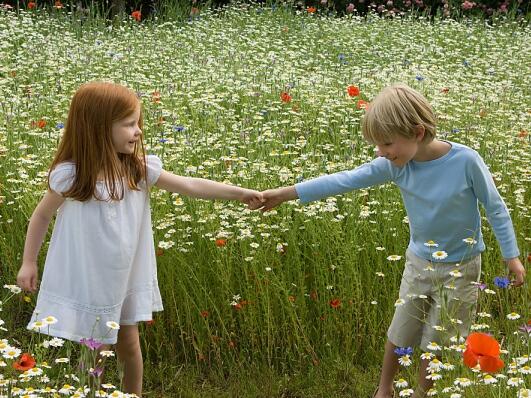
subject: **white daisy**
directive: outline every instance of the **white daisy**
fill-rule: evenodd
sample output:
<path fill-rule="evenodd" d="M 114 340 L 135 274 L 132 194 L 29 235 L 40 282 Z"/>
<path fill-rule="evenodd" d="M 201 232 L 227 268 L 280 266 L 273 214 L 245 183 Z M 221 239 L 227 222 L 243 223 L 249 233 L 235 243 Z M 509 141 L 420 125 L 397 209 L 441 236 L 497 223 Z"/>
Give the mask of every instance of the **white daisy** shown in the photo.
<path fill-rule="evenodd" d="M 394 382 L 396 387 L 399 388 L 403 388 L 408 387 L 409 384 L 408 383 L 405 379 L 401 378 Z"/>
<path fill-rule="evenodd" d="M 111 329 L 116 330 L 120 329 L 120 325 L 117 323 L 113 321 L 108 321 L 107 323 L 106 321 L 106 326 L 110 328 Z"/>
<path fill-rule="evenodd" d="M 395 254 L 388 256 L 387 259 L 389 261 L 399 261 L 402 257 L 403 256 L 397 255 L 393 255 Z"/>
<path fill-rule="evenodd" d="M 410 355 L 404 355 L 398 358 L 398 360 L 399 364 L 405 367 L 411 366 L 412 362 Z"/>
<path fill-rule="evenodd" d="M 471 384 L 472 386 L 472 381 L 469 379 L 465 377 L 461 377 L 456 379 L 455 378 L 454 385 L 462 387 L 469 387 Z"/>
<path fill-rule="evenodd" d="M 47 316 L 46 318 L 42 319 L 42 323 L 43 322 L 47 325 L 51 325 L 57 323 L 58 321 L 58 319 L 52 316 Z"/>
<path fill-rule="evenodd" d="M 471 237 L 470 237 L 463 239 L 463 242 L 469 245 L 474 245 L 478 242 L 476 240 Z"/>
<path fill-rule="evenodd" d="M 34 330 L 38 330 L 43 328 L 47 326 L 47 324 L 45 322 L 41 321 L 36 321 L 31 324 L 30 325 L 30 329 Z"/>
<path fill-rule="evenodd" d="M 512 377 L 507 380 L 507 384 L 510 386 L 515 387 L 520 385 L 524 383 L 523 379 L 516 377 Z"/>
<path fill-rule="evenodd" d="M 488 385 L 491 384 L 495 384 L 499 381 L 496 378 L 491 375 L 488 374 L 484 376 L 482 382 L 483 380 L 483 383 Z"/>
<path fill-rule="evenodd" d="M 513 312 L 507 315 L 507 319 L 512 320 L 516 320 L 521 318 L 521 316 L 517 313 Z"/>
<path fill-rule="evenodd" d="M 531 389 L 521 388 L 518 392 L 517 398 L 531 398 Z"/>
<path fill-rule="evenodd" d="M 447 252 L 440 250 L 441 251 L 437 251 L 433 253 L 432 252 L 432 257 L 437 260 L 442 260 L 448 257 L 448 256 Z"/>
<path fill-rule="evenodd" d="M 441 346 L 435 342 L 430 342 L 427 347 L 427 349 L 434 351 L 438 351 L 441 350 Z"/>
<path fill-rule="evenodd" d="M 435 242 L 432 240 L 430 240 L 426 242 L 425 241 L 424 246 L 429 247 L 438 247 L 439 245 Z"/>
<path fill-rule="evenodd" d="M 396 300 L 394 306 L 397 307 L 403 305 L 405 302 L 405 300 L 400 298 Z"/>

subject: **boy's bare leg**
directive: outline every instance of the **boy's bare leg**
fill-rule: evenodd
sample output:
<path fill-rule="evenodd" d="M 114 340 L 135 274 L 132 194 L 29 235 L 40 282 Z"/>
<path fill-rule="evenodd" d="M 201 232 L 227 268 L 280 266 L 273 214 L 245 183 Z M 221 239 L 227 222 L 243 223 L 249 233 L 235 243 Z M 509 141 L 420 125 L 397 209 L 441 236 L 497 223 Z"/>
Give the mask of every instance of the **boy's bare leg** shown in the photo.
<path fill-rule="evenodd" d="M 393 397 L 393 382 L 399 366 L 398 362 L 397 357 L 394 351 L 397 347 L 389 341 L 387 341 L 385 347 L 382 369 L 380 380 L 377 393 L 376 392 L 375 398 L 388 398 Z"/>
<path fill-rule="evenodd" d="M 143 361 L 140 344 L 138 326 L 136 325 L 121 325 L 118 333 L 118 337 L 116 347 L 116 351 L 118 359 L 123 365 L 123 384 L 124 392 L 129 393 L 133 393 L 140 397 L 142 393 L 143 365 Z"/>
<path fill-rule="evenodd" d="M 419 373 L 418 386 L 412 398 L 426 398 L 426 393 L 434 384 L 432 380 L 425 377 L 429 375 L 428 369 L 431 359 L 421 359 L 421 361 L 419 369 Z"/>

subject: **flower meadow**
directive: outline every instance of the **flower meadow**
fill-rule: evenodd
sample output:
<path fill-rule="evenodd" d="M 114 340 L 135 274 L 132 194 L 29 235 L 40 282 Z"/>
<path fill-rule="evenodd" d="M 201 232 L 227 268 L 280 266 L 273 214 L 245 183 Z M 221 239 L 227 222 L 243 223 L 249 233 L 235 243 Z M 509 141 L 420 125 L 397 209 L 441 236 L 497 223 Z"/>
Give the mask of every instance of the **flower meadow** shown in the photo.
<path fill-rule="evenodd" d="M 385 86 L 401 80 L 424 93 L 437 113 L 439 137 L 469 145 L 483 156 L 511 213 L 523 261 L 528 265 L 531 260 L 530 212 L 531 110 L 529 83 L 531 39 L 529 26 L 509 20 L 434 20 L 405 16 L 386 20 L 376 16 L 332 18 L 305 12 L 292 13 L 279 8 L 233 6 L 215 13 L 203 10 L 186 22 L 139 22 L 133 17 L 123 21 L 83 20 L 60 10 L 53 13 L 0 11 L 0 275 L 0 397 L 121 397 L 118 374 L 102 375 L 106 362 L 116 362 L 112 348 L 97 357 L 98 337 L 75 344 L 25 330 L 28 322 L 45 333 L 49 324 L 62 321 L 47 313 L 40 319 L 29 319 L 36 299 L 13 286 L 21 260 L 28 217 L 46 188 L 47 171 L 63 128 L 71 96 L 80 84 L 90 80 L 111 80 L 134 88 L 144 105 L 144 136 L 148 152 L 160 156 L 166 169 L 182 175 L 208 178 L 257 189 L 271 188 L 354 167 L 374 158 L 374 149 L 361 138 L 360 120 L 371 99 Z M 309 387 L 283 385 L 238 396 L 294 396 L 303 389 L 306 396 L 370 397 L 376 385 L 387 328 L 395 307 L 404 301 L 397 296 L 409 238 L 407 217 L 397 188 L 389 184 L 330 198 L 304 206 L 292 201 L 268 213 L 253 212 L 236 203 L 201 201 L 153 190 L 151 199 L 160 286 L 166 309 L 141 327 L 148 396 L 180 396 L 172 382 L 176 368 L 194 369 L 203 375 L 267 368 L 280 375 L 329 373 L 340 368 L 348 381 L 335 391 L 336 381 L 318 395 Z M 530 288 L 512 288 L 496 241 L 485 218 L 483 230 L 487 250 L 483 253 L 478 310 L 468 341 L 452 332 L 458 318 L 438 327 L 448 336 L 448 345 L 431 345 L 428 353 L 404 346 L 396 352 L 402 367 L 395 383 L 397 397 L 411 396 L 416 385 L 414 368 L 422 358 L 431 358 L 429 375 L 436 382 L 428 397 L 531 397 L 530 337 L 531 333 Z M 448 254 L 427 236 L 425 244 L 433 248 L 433 267 Z M 352 367 L 365 376 L 363 380 L 349 378 Z M 462 244 L 475 245 L 473 235 Z M 39 262 L 44 263 L 46 241 Z M 451 277 L 462 277 L 458 268 Z"/>

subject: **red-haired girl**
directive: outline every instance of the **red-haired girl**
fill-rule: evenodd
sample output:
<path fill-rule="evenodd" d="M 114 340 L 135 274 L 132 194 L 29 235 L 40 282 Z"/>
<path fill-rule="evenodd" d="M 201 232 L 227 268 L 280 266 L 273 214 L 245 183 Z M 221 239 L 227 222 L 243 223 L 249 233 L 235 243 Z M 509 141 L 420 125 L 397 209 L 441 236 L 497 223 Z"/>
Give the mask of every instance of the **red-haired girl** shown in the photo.
<path fill-rule="evenodd" d="M 142 136 L 142 112 L 140 103 L 133 91 L 120 85 L 103 82 L 91 82 L 81 86 L 73 96 L 63 136 L 49 172 L 48 190 L 34 211 L 29 223 L 21 268 L 17 277 L 18 286 L 28 291 L 36 291 L 38 279 L 37 257 L 50 223 L 57 211 L 57 216 L 48 251 L 33 320 L 49 315 L 58 322 L 48 322 L 41 332 L 74 341 L 94 338 L 105 344 L 115 344 L 118 357 L 124 366 L 124 387 L 127 392 L 141 395 L 143 367 L 137 322 L 152 320 L 152 312 L 163 310 L 158 286 L 148 191 L 151 186 L 193 197 L 207 199 L 230 199 L 257 206 L 261 199 L 261 193 L 204 179 L 178 176 L 163 170 L 159 157 L 145 154 Z M 33 321 L 27 328 L 35 329 Z"/>

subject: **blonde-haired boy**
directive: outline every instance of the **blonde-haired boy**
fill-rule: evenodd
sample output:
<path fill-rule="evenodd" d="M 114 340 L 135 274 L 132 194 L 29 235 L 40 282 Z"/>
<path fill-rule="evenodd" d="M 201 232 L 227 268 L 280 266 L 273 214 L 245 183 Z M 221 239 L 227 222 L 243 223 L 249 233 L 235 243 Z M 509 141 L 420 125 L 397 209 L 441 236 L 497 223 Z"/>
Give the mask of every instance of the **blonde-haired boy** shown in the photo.
<path fill-rule="evenodd" d="M 395 84 L 382 90 L 370 104 L 363 120 L 362 131 L 366 140 L 376 146 L 378 158 L 355 169 L 323 176 L 291 186 L 263 191 L 263 211 L 269 210 L 285 201 L 298 198 L 304 203 L 362 188 L 393 181 L 400 189 L 410 224 L 410 240 L 406 254 L 406 262 L 400 288 L 398 305 L 388 331 L 380 382 L 374 397 L 381 398 L 393 397 L 393 379 L 398 369 L 397 349 L 418 345 L 425 351 L 432 347 L 443 344 L 450 333 L 462 337 L 467 335 L 476 310 L 477 286 L 472 282 L 478 282 L 481 270 L 481 252 L 485 250 L 481 229 L 481 218 L 477 204 L 481 202 L 498 241 L 509 270 L 514 276 L 513 286 L 522 286 L 525 276 L 525 270 L 519 258 L 519 252 L 509 212 L 497 190 L 487 167 L 478 153 L 465 145 L 437 139 L 435 117 L 429 103 L 420 93 L 404 84 Z M 430 358 L 424 357 L 419 370 L 419 385 L 413 397 L 423 397 L 434 382 L 426 378 Z M 440 288 L 451 285 L 452 289 Z"/>

